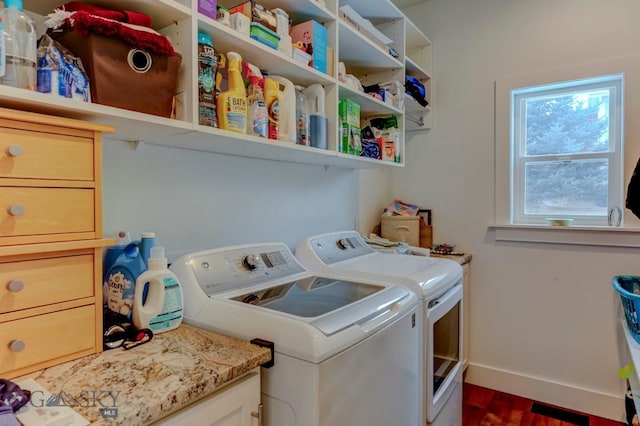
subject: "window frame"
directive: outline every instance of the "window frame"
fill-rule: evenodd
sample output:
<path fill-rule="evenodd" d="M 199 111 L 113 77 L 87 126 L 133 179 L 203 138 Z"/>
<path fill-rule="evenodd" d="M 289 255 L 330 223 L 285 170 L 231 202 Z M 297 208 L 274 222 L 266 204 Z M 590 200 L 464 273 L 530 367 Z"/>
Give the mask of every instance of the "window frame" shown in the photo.
<path fill-rule="evenodd" d="M 623 127 L 624 85 L 624 72 L 562 81 L 550 82 L 530 86 L 510 88 L 510 138 L 509 149 L 511 154 L 510 171 L 510 223 L 517 225 L 528 225 L 545 224 L 548 217 L 572 218 L 575 226 L 606 226 L 610 224 L 612 209 L 618 208 L 620 222 L 615 224 L 621 226 L 623 220 L 622 213 L 624 194 L 623 181 L 624 167 Z M 526 155 L 526 139 L 526 100 L 536 97 L 559 95 L 601 90 L 606 89 L 609 93 L 609 151 L 598 153 L 568 153 L 541 155 Z M 608 161 L 608 203 L 606 215 L 536 214 L 527 214 L 525 210 L 526 176 L 525 169 L 527 165 L 542 162 L 551 162 L 600 159 Z"/>

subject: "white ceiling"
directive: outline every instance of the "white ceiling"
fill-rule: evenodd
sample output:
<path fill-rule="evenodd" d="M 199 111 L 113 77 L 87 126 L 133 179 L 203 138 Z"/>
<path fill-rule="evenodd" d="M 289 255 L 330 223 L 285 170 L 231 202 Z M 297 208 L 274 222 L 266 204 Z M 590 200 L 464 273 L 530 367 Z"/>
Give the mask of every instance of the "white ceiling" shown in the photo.
<path fill-rule="evenodd" d="M 417 4 L 426 2 L 428 0 L 392 0 L 392 4 L 393 3 L 400 8 L 404 8 L 415 5 Z"/>

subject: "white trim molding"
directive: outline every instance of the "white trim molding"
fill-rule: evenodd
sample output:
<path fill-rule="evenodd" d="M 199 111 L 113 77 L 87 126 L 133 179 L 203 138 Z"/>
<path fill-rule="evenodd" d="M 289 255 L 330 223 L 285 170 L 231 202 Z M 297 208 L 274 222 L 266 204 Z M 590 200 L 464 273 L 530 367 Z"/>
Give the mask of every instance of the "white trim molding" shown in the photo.
<path fill-rule="evenodd" d="M 495 241 L 563 244 L 576 245 L 619 247 L 640 248 L 640 228 L 593 227 L 562 226 L 512 225 L 491 225 L 487 229 L 494 234 Z"/>

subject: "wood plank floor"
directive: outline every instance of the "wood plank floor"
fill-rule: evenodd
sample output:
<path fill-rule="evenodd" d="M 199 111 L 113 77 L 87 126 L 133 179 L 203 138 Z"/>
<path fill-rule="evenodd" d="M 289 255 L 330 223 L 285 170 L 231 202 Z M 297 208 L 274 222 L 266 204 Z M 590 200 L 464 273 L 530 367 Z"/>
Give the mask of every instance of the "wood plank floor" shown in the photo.
<path fill-rule="evenodd" d="M 528 399 L 481 387 L 464 382 L 463 391 L 463 426 L 572 426 L 576 425 L 585 426 L 621 426 L 623 423 L 562 409 L 553 411 L 557 408 Z M 548 415 L 533 413 L 532 409 L 537 412 L 542 412 Z M 560 417 L 566 421 L 560 420 L 549 415 Z"/>

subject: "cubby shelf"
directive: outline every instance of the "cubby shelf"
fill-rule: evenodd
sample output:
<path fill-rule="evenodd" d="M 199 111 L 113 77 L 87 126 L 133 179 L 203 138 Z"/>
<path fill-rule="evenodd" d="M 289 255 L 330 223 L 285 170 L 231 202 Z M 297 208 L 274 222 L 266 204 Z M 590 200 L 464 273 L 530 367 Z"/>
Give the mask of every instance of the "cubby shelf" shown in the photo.
<path fill-rule="evenodd" d="M 169 37 L 182 60 L 178 86 L 180 105 L 176 120 L 93 103 L 85 103 L 0 85 L 0 106 L 26 110 L 108 124 L 116 127 L 116 132 L 104 138 L 132 141 L 246 157 L 351 168 L 402 167 L 404 162 L 396 163 L 338 153 L 339 127 L 337 103 L 343 97 L 359 102 L 363 116 L 395 115 L 399 118 L 400 134 L 405 132 L 405 111 L 350 88 L 338 81 L 338 62 L 342 61 L 365 84 L 396 79 L 403 81 L 405 73 L 423 73 L 424 79 L 430 79 L 430 55 L 428 65 L 408 49 L 416 47 L 409 40 L 415 32 L 415 27 L 390 0 L 325 0 L 261 0 L 260 4 L 270 9 L 278 7 L 286 11 L 294 24 L 313 19 L 327 27 L 327 41 L 334 54 L 333 66 L 326 74 L 299 63 L 283 53 L 242 35 L 197 11 L 197 0 L 83 0 L 89 4 L 114 9 L 138 11 L 150 15 L 155 30 Z M 323 84 L 326 94 L 326 113 L 329 120 L 329 137 L 327 150 L 260 138 L 198 125 L 197 116 L 197 34 L 200 30 L 212 35 L 215 49 L 222 52 L 235 51 L 270 74 L 282 76 L 299 85 Z M 394 42 L 393 47 L 399 55 L 395 57 L 338 17 L 339 6 L 349 5 Z M 56 0 L 24 0 L 24 6 L 39 22 L 39 31 L 43 31 L 42 23 L 48 14 L 63 3 Z M 238 4 L 236 0 L 218 0 L 219 4 L 228 7 Z M 404 153 L 404 139 L 399 147 Z"/>

